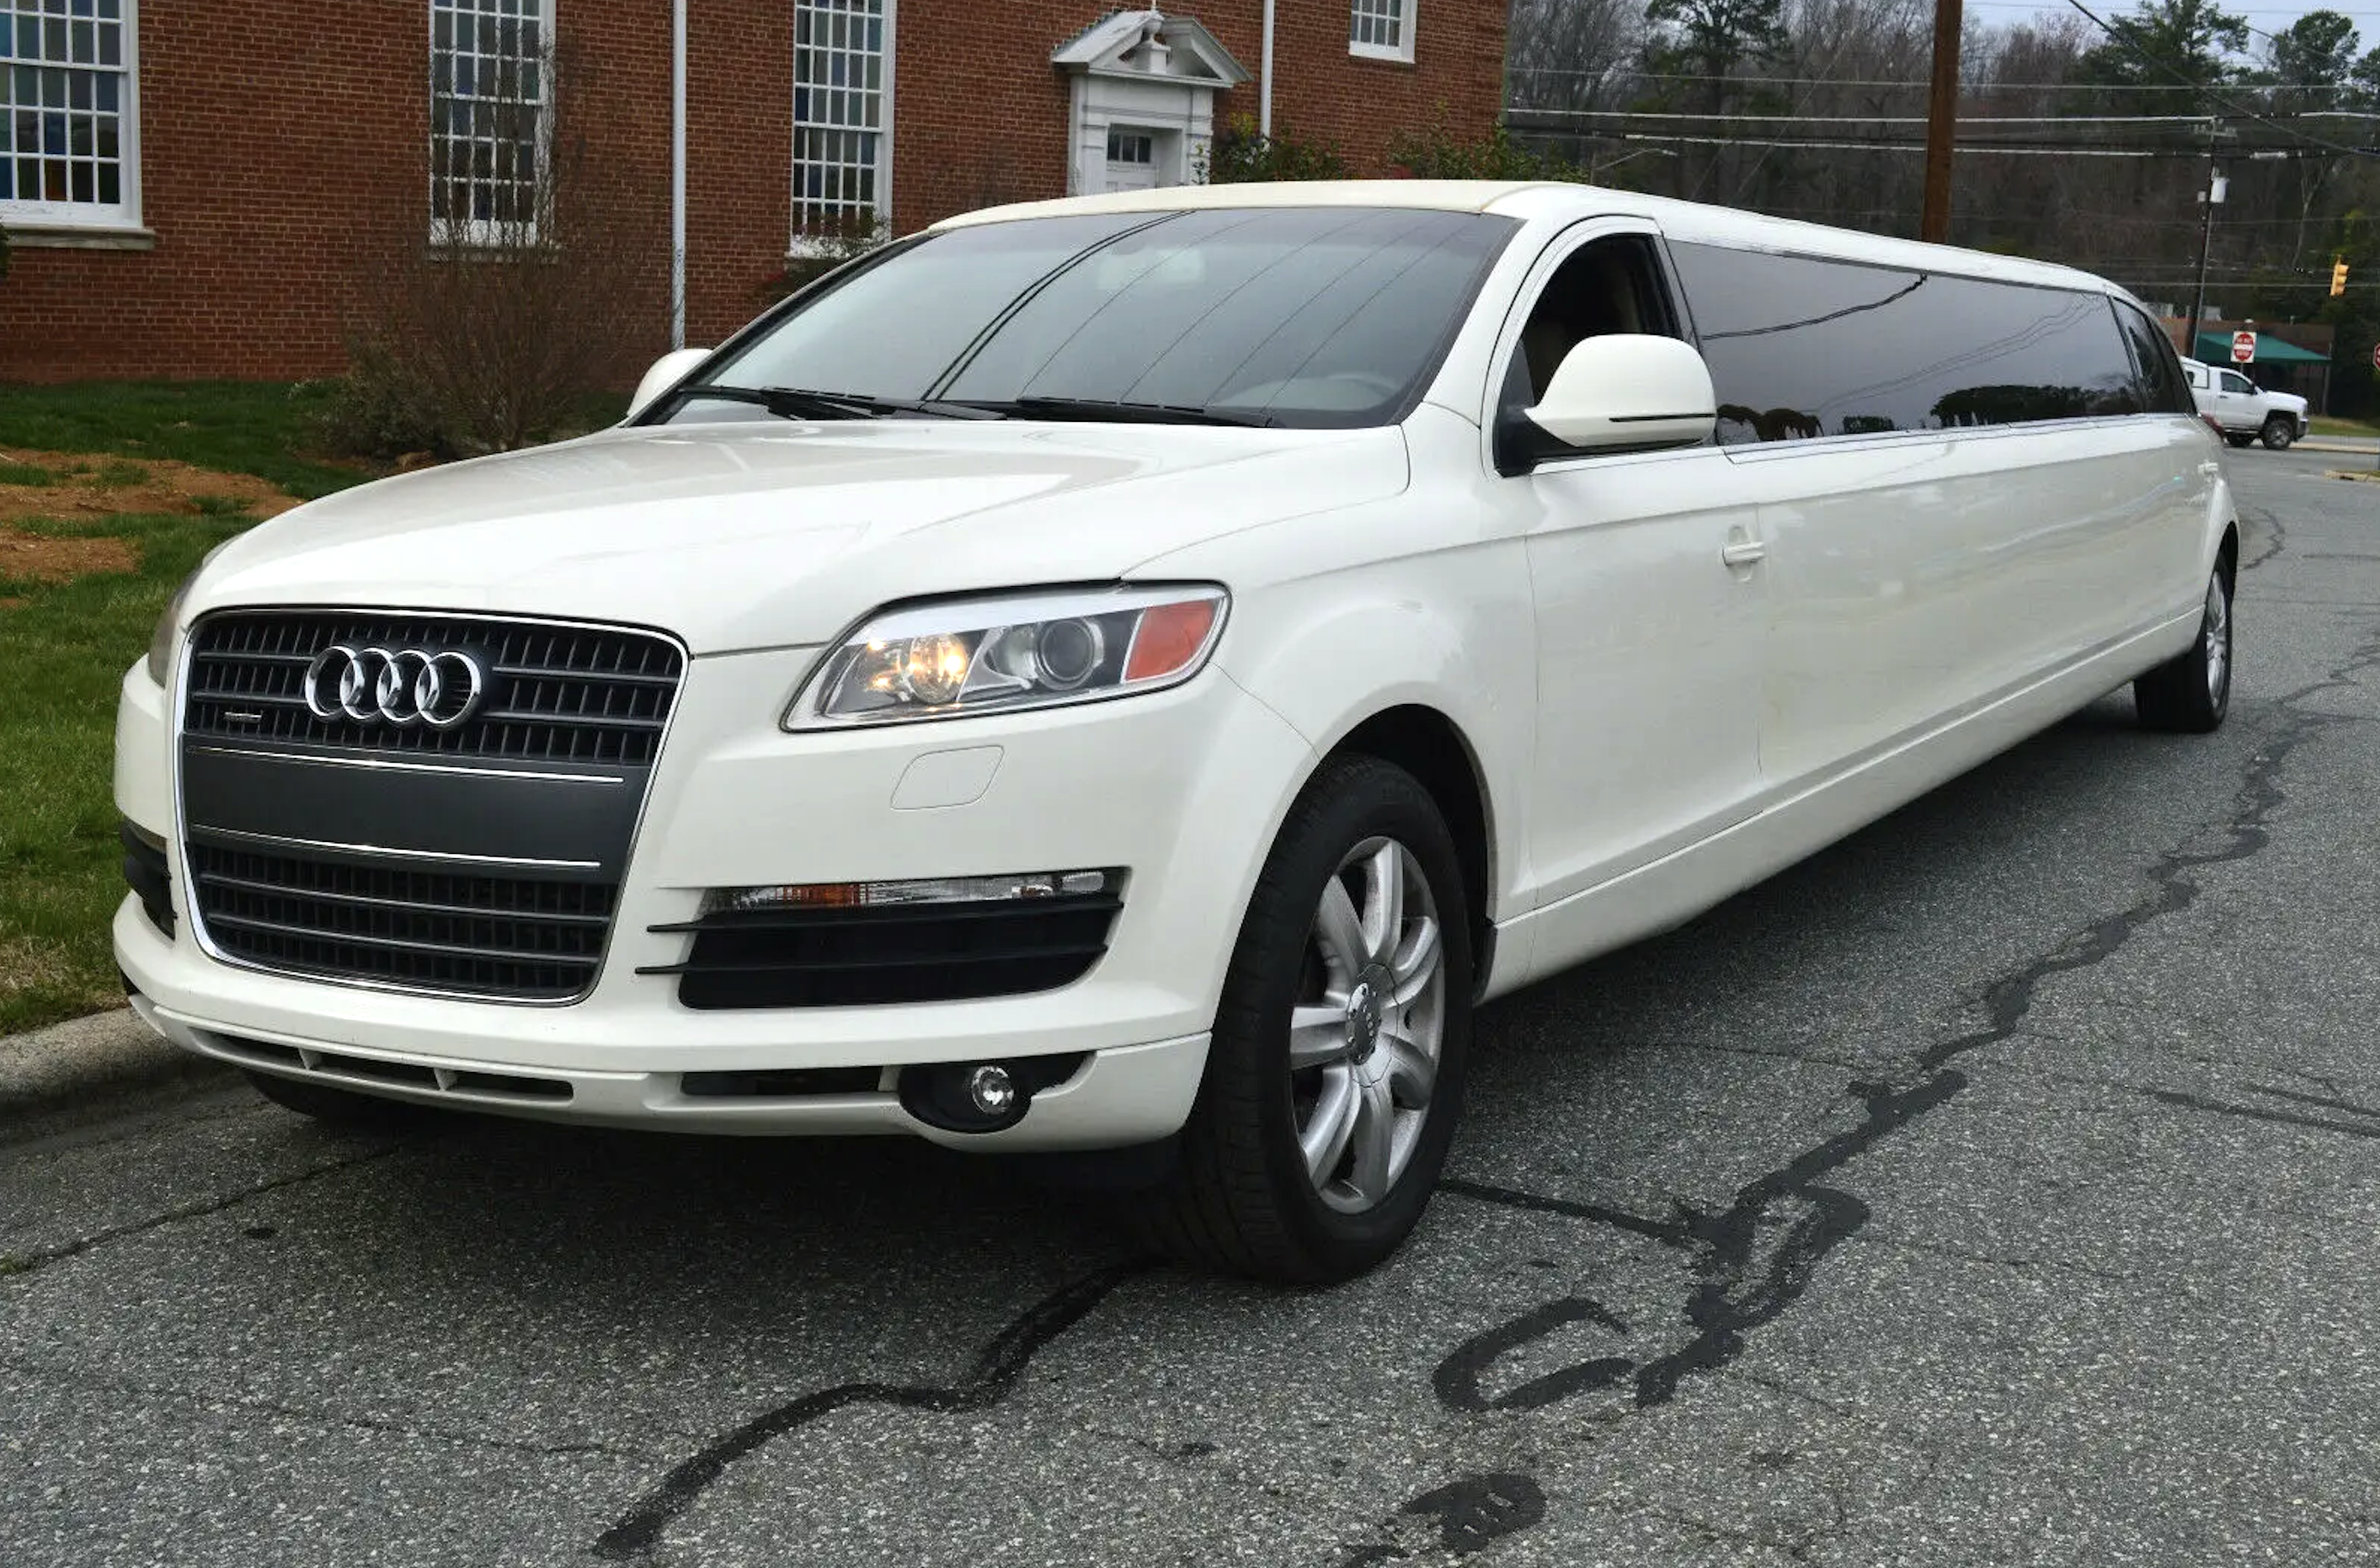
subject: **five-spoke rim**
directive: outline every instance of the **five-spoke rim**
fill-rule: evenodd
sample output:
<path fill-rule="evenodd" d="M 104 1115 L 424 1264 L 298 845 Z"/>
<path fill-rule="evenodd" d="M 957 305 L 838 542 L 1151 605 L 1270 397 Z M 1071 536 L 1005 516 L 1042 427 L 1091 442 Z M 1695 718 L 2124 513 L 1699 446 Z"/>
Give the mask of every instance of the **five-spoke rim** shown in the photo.
<path fill-rule="evenodd" d="M 1405 1171 L 1422 1134 L 1436 1079 L 1444 1026 L 1445 979 L 1441 929 L 1429 883 L 1413 852 L 1394 838 L 1373 837 L 1355 845 L 1326 882 L 1308 934 L 1299 995 L 1291 1015 L 1289 1056 L 1293 1118 L 1305 1168 L 1325 1203 L 1345 1213 L 1366 1211 L 1383 1200 Z"/>
<path fill-rule="evenodd" d="M 2221 577 L 2217 575 L 2210 581 L 2205 610 L 2204 637 L 2205 663 L 2209 695 L 2219 701 L 2225 691 L 2228 674 L 2229 637 L 2228 599 Z"/>

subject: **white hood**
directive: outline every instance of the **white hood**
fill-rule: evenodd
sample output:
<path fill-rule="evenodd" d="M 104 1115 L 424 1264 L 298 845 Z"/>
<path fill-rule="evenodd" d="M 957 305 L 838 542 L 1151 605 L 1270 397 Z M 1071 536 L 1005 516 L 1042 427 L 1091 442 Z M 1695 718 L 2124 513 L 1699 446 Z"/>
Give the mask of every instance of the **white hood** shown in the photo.
<path fill-rule="evenodd" d="M 340 492 L 257 527 L 216 556 L 191 595 L 189 614 L 238 605 L 331 604 L 535 615 L 643 625 L 676 633 L 697 653 L 821 642 L 883 602 L 931 594 L 1116 578 L 1144 561 L 1250 525 L 1396 494 L 1408 481 L 1403 438 L 1395 428 L 1333 431 L 889 419 L 864 422 L 715 424 L 611 431 L 576 442 L 423 471 Z"/>

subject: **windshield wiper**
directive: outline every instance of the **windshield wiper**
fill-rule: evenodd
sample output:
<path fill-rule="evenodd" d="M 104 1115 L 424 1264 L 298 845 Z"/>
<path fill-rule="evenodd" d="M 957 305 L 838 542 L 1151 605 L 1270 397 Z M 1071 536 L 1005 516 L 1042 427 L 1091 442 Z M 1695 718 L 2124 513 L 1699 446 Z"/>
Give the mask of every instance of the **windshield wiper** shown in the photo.
<path fill-rule="evenodd" d="M 891 398 L 861 394 L 784 387 L 748 387 L 714 383 L 682 388 L 677 395 L 681 399 L 706 397 L 759 406 L 778 417 L 801 419 L 879 418 L 905 413 L 962 419 L 1001 419 L 1004 416 L 997 410 L 967 404 L 933 400 Z"/>
<path fill-rule="evenodd" d="M 1232 412 L 1208 407 L 1045 395 L 1028 395 L 1007 401 L 966 400 L 968 407 L 990 411 L 998 416 L 1064 419 L 1270 428 L 1278 422 L 1269 415 Z"/>

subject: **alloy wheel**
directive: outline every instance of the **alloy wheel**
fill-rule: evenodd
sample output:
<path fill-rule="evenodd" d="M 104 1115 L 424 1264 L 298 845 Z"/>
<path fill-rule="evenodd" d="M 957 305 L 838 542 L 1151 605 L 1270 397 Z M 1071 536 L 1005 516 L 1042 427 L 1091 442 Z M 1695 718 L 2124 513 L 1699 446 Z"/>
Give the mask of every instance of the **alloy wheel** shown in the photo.
<path fill-rule="evenodd" d="M 1428 881 L 1413 852 L 1395 839 L 1373 836 L 1354 845 L 1325 884 L 1312 922 L 1300 995 L 1291 1016 L 1289 1057 L 1295 1128 L 1306 1173 L 1325 1204 L 1344 1213 L 1364 1212 L 1383 1201 L 1409 1165 L 1426 1123 L 1436 1080 L 1445 1020 L 1445 970 L 1441 928 Z"/>

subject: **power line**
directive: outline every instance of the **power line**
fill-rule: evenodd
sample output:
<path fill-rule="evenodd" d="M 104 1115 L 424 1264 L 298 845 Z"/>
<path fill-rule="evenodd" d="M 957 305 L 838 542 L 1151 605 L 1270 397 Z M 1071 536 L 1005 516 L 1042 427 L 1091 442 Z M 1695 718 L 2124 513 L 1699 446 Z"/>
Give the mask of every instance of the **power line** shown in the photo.
<path fill-rule="evenodd" d="M 2174 79 L 2176 82 L 2193 91 L 2204 92 L 2209 101 L 2242 118 L 2344 155 L 2356 157 L 2371 155 L 2369 150 L 2350 147 L 2302 132 L 2244 108 L 2210 90 L 2206 84 L 2193 81 L 2173 65 L 2144 48 L 2130 32 L 2119 29 L 2084 6 L 2082 0 L 2064 0 L 2068 5 L 2131 53 Z"/>
<path fill-rule="evenodd" d="M 1789 76 L 1733 76 L 1620 69 L 1601 71 L 1515 66 L 1512 76 L 1598 80 L 1618 78 L 1645 80 L 1787 86 L 1791 85 L 1925 91 L 1930 83 L 1881 79 L 1837 79 Z M 1961 83 L 1961 92 L 2003 91 L 2064 91 L 2099 93 L 2147 92 L 2171 95 L 2175 87 L 2151 84 L 2107 84 L 1987 80 Z M 2361 91 L 2361 84 L 2351 82 L 2302 84 L 2239 82 L 2228 85 L 2232 92 L 2338 92 Z"/>

